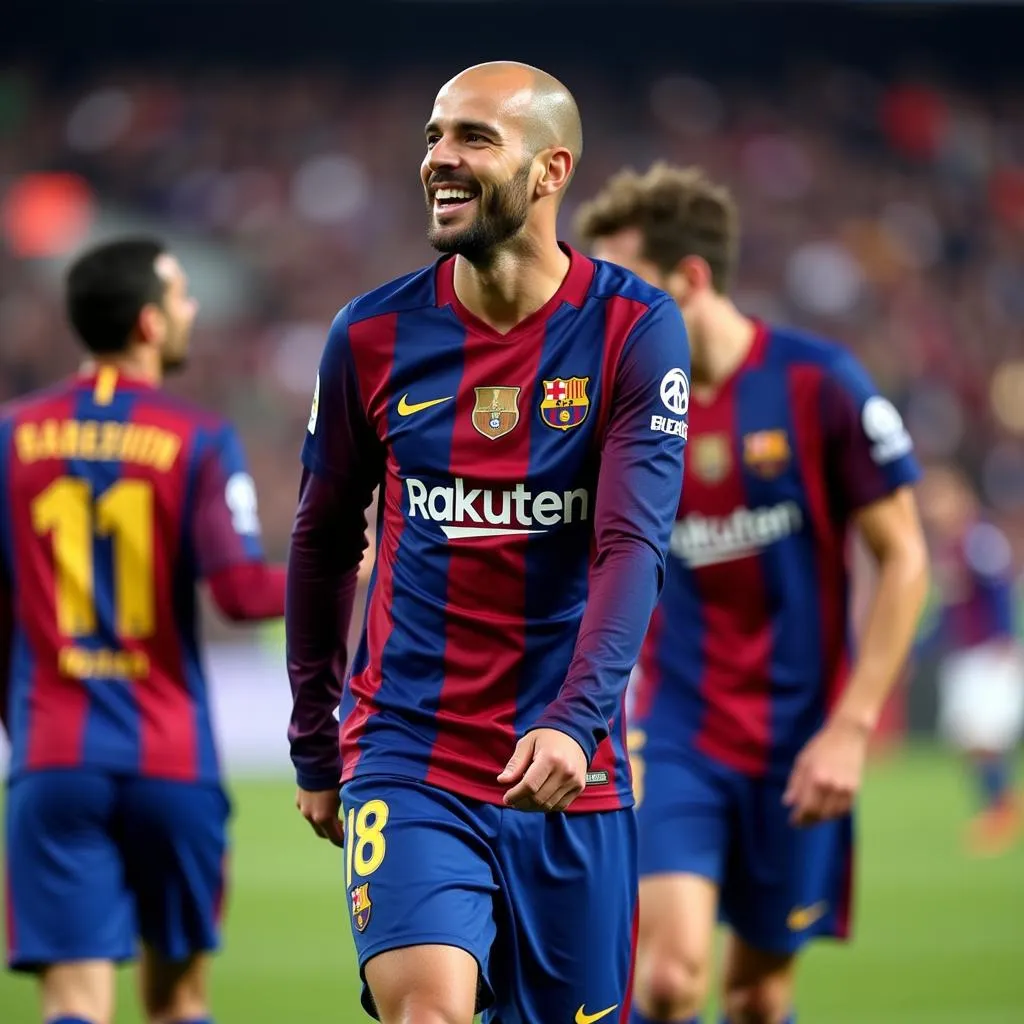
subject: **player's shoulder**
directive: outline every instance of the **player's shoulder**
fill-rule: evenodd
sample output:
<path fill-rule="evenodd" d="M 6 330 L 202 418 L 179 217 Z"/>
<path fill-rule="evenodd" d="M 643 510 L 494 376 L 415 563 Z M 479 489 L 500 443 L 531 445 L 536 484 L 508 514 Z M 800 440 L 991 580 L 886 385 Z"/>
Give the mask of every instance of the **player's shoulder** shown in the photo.
<path fill-rule="evenodd" d="M 73 383 L 65 378 L 48 386 L 34 390 L 0 404 L 0 424 L 14 424 L 22 420 L 44 419 L 49 414 L 58 410 L 62 403 L 66 402 L 73 393 Z"/>
<path fill-rule="evenodd" d="M 859 394 L 875 391 L 874 386 L 867 371 L 853 352 L 841 342 L 791 326 L 762 325 L 766 338 L 763 365 L 786 369 L 812 369 L 847 391 L 851 390 Z"/>
<path fill-rule="evenodd" d="M 138 391 L 131 417 L 136 420 L 158 417 L 169 426 L 176 426 L 183 430 L 192 430 L 213 435 L 229 432 L 234 429 L 230 420 L 222 414 L 185 397 L 157 388 L 146 388 Z"/>
<path fill-rule="evenodd" d="M 595 268 L 590 288 L 590 296 L 595 299 L 606 301 L 614 299 L 623 299 L 637 304 L 649 310 L 667 303 L 672 304 L 673 300 L 662 290 L 650 284 L 629 270 L 611 262 L 591 258 Z"/>
<path fill-rule="evenodd" d="M 378 318 L 437 306 L 437 269 L 440 261 L 431 264 L 400 276 L 354 298 L 340 310 L 335 322 L 342 321 L 349 326 Z"/>
<path fill-rule="evenodd" d="M 856 362 L 855 357 L 839 342 L 799 328 L 772 324 L 761 327 L 767 333 L 765 362 L 793 366 L 813 366 L 827 371 L 842 367 L 850 361 Z"/>

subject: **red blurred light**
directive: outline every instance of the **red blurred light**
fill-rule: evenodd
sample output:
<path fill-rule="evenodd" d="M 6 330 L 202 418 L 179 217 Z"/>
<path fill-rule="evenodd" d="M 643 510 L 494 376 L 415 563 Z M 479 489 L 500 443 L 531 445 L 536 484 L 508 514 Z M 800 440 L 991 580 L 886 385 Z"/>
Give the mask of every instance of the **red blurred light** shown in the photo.
<path fill-rule="evenodd" d="M 17 179 L 4 195 L 0 215 L 0 221 L 7 245 L 15 255 L 24 258 L 45 258 L 63 256 L 80 243 L 90 228 L 95 212 L 95 196 L 89 184 L 82 177 L 69 173 L 32 173 Z"/>

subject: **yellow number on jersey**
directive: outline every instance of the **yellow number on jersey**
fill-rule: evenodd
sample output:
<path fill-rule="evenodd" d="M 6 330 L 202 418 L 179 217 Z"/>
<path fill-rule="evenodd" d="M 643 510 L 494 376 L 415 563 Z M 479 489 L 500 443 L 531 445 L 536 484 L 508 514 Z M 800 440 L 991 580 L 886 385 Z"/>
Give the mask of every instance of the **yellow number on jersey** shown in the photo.
<path fill-rule="evenodd" d="M 386 852 L 386 841 L 383 832 L 389 817 L 388 803 L 374 798 L 361 806 L 358 812 L 353 808 L 348 811 L 345 841 L 347 857 L 346 872 L 346 885 L 352 886 L 353 871 L 364 878 L 377 871 L 383 862 Z"/>
<path fill-rule="evenodd" d="M 641 753 L 646 742 L 646 734 L 644 730 L 638 729 L 632 729 L 627 732 L 627 744 L 631 767 L 635 806 L 639 807 L 643 801 L 644 791 L 645 762 Z"/>
<path fill-rule="evenodd" d="M 56 608 L 58 631 L 65 637 L 89 636 L 96 631 L 95 586 L 92 547 L 94 534 L 113 538 L 115 585 L 115 627 L 120 639 L 150 637 L 155 627 L 153 572 L 153 497 L 151 484 L 142 480 L 118 480 L 93 504 L 90 482 L 67 476 L 56 480 L 33 501 L 31 511 L 34 530 L 41 535 L 52 533 L 56 581 Z"/>

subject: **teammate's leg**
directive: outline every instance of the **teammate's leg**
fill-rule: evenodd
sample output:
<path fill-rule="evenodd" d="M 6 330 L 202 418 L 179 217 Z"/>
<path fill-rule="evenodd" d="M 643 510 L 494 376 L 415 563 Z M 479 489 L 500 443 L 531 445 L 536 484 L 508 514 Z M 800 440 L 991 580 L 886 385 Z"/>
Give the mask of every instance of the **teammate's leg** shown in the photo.
<path fill-rule="evenodd" d="M 208 977 L 210 958 L 207 954 L 198 953 L 183 960 L 169 960 L 151 946 L 144 945 L 139 974 L 141 1002 L 149 1024 L 210 1024 L 208 993 Z"/>
<path fill-rule="evenodd" d="M 345 882 L 349 900 L 351 925 L 364 984 L 363 1007 L 386 1024 L 471 1024 L 477 1009 L 491 1003 L 493 989 L 489 975 L 491 950 L 496 932 L 492 905 L 498 889 L 493 845 L 501 810 L 414 781 L 368 776 L 346 784 L 341 792 L 345 824 Z"/>
<path fill-rule="evenodd" d="M 1012 848 L 1024 827 L 1024 812 L 1014 786 L 1012 753 L 1008 750 L 976 750 L 969 751 L 968 757 L 974 775 L 980 806 L 968 825 L 966 840 L 970 852 L 979 856 L 997 856 Z"/>
<path fill-rule="evenodd" d="M 783 1024 L 793 1017 L 794 978 L 798 952 L 814 937 L 844 938 L 848 935 L 852 882 L 853 824 L 851 815 L 803 829 L 793 826 L 783 802 L 784 782 L 737 777 L 733 784 L 737 812 L 736 839 L 721 890 L 722 913 L 732 930 L 723 967 L 723 1003 L 729 1024 Z"/>
<path fill-rule="evenodd" d="M 8 785 L 5 813 L 9 906 L 8 925 L 8 958 L 11 969 L 36 973 L 40 980 L 43 1019 L 46 1024 L 78 1022 L 108 1024 L 112 1020 L 114 997 L 114 963 L 132 957 L 134 922 L 130 896 L 125 887 L 119 850 L 112 836 L 116 803 L 116 784 L 102 774 L 84 771 L 56 770 L 22 775 Z"/>
<path fill-rule="evenodd" d="M 723 1006 L 728 1024 L 786 1024 L 793 1020 L 792 1012 L 796 954 L 774 953 L 754 948 L 734 933 L 729 936 L 723 966 Z"/>
<path fill-rule="evenodd" d="M 982 805 L 967 826 L 966 841 L 970 852 L 984 856 L 998 855 L 1012 847 L 1024 827 L 1024 809 L 1013 785 L 1013 752 L 1024 728 L 1024 668 L 1020 658 L 1000 645 L 984 645 L 948 656 L 939 670 L 939 730 L 965 754 Z"/>
<path fill-rule="evenodd" d="M 226 829 L 231 804 L 220 787 L 150 779 L 125 780 L 122 791 L 120 840 L 124 854 L 128 883 L 135 895 L 144 953 L 140 963 L 139 983 L 143 1006 L 150 1024 L 209 1024 L 210 1012 L 207 987 L 210 953 L 219 947 L 226 853 Z"/>
<path fill-rule="evenodd" d="M 40 976 L 42 1012 L 44 1024 L 109 1024 L 113 1019 L 115 979 L 114 964 L 108 960 L 86 960 L 51 965 L 42 969 Z"/>
<path fill-rule="evenodd" d="M 708 995 L 718 898 L 717 885 L 707 878 L 696 875 L 675 873 L 646 876 L 641 879 L 639 893 L 639 932 L 633 994 L 633 1024 L 661 1021 L 691 1021 L 699 1016 Z"/>
<path fill-rule="evenodd" d="M 639 935 L 633 993 L 633 1024 L 656 1022 L 692 1022 L 699 1017 L 707 996 L 712 963 L 713 941 L 721 885 L 730 843 L 730 794 L 727 777 L 705 762 L 679 757 L 652 757 L 639 764 L 642 752 L 633 749 L 634 778 L 643 777 L 644 785 L 636 788 L 639 841 L 640 903 Z"/>

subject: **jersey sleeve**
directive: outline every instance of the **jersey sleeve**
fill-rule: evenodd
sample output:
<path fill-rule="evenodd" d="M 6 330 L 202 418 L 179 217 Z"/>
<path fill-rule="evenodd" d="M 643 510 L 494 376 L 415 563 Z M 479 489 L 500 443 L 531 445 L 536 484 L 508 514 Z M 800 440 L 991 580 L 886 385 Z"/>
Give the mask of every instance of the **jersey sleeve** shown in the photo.
<path fill-rule="evenodd" d="M 302 455 L 303 471 L 288 560 L 285 620 L 288 673 L 294 702 L 288 732 L 291 756 L 300 788 L 319 791 L 337 786 L 341 773 L 337 722 L 333 715 L 339 704 L 347 661 L 346 640 L 352 613 L 359 563 L 366 544 L 366 510 L 383 476 L 384 448 L 367 420 L 349 340 L 347 308 L 339 314 L 331 328 L 320 363 Z"/>
<path fill-rule="evenodd" d="M 192 534 L 201 578 L 208 579 L 215 574 L 234 565 L 263 561 L 263 553 L 255 483 L 249 473 L 241 440 L 231 424 L 223 424 L 212 437 L 200 456 L 195 478 L 192 514 Z"/>
<path fill-rule="evenodd" d="M 885 497 L 901 487 L 915 482 L 920 476 L 911 438 L 896 407 L 878 392 L 867 373 L 851 355 L 843 353 L 830 366 L 823 383 L 821 394 L 821 420 L 824 425 L 826 470 L 839 513 L 847 517 L 861 508 Z"/>
<path fill-rule="evenodd" d="M 681 494 L 689 399 L 689 343 L 677 305 L 667 300 L 653 307 L 637 324 L 620 360 L 607 433 L 603 445 L 597 488 L 594 550 L 588 598 L 569 671 L 557 697 L 534 727 L 556 728 L 574 737 L 591 760 L 609 730 L 609 723 L 621 704 L 625 688 L 663 584 L 667 546 Z"/>

